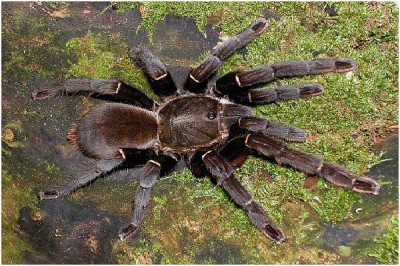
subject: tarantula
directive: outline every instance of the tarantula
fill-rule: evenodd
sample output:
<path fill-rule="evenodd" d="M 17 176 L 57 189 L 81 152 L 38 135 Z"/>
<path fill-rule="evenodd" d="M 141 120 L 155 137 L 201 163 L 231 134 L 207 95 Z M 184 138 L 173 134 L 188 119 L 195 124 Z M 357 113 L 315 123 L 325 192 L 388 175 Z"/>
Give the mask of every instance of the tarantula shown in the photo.
<path fill-rule="evenodd" d="M 92 109 L 68 133 L 67 137 L 85 155 L 97 161 L 94 168 L 73 178 L 69 183 L 56 189 L 48 189 L 39 192 L 39 198 L 43 200 L 61 198 L 101 177 L 105 176 L 118 169 L 131 169 L 141 166 L 138 177 L 131 174 L 130 179 L 138 178 L 139 184 L 134 199 L 131 222 L 118 233 L 120 239 L 135 235 L 143 222 L 151 191 L 159 176 L 165 175 L 175 170 L 178 162 L 183 161 L 195 176 L 208 176 L 226 191 L 235 203 L 247 211 L 248 218 L 266 237 L 280 244 L 285 240 L 284 232 L 271 221 L 261 206 L 254 200 L 249 192 L 234 176 L 234 170 L 243 164 L 249 154 L 276 161 L 280 165 L 286 165 L 310 175 L 317 175 L 335 185 L 363 193 L 378 194 L 381 186 L 371 178 L 357 176 L 341 166 L 328 163 L 312 155 L 290 148 L 278 139 L 295 142 L 305 141 L 308 135 L 304 130 L 255 117 L 251 106 L 319 95 L 324 92 L 321 84 L 306 84 L 259 89 L 255 87 L 280 78 L 336 72 L 342 73 L 354 70 L 357 64 L 349 59 L 319 59 L 312 61 L 291 61 L 261 66 L 250 70 L 234 72 L 219 77 L 215 74 L 225 58 L 260 35 L 268 27 L 268 21 L 262 18 L 257 20 L 246 29 L 216 46 L 200 65 L 190 70 L 184 88 L 178 88 L 164 64 L 146 48 L 131 48 L 127 54 L 145 74 L 153 90 L 162 100 L 161 105 L 137 89 L 119 80 L 68 80 L 58 85 L 42 85 L 33 94 L 33 99 L 46 99 L 61 95 L 85 95 L 110 101 Z"/>

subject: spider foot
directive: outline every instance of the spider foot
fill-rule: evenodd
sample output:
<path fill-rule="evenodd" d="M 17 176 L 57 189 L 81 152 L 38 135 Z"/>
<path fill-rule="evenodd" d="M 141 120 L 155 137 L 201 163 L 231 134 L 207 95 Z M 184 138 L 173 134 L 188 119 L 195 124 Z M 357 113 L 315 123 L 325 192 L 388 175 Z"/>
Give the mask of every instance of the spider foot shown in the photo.
<path fill-rule="evenodd" d="M 342 58 L 334 60 L 334 71 L 339 73 L 348 72 L 353 70 L 356 68 L 356 64 L 353 60 L 344 58 Z"/>
<path fill-rule="evenodd" d="M 38 193 L 38 196 L 40 200 L 47 200 L 56 199 L 60 197 L 60 194 L 58 190 L 56 189 L 50 189 L 48 190 L 43 190 Z"/>
<path fill-rule="evenodd" d="M 286 240 L 286 238 L 282 230 L 268 219 L 267 216 L 261 206 L 256 203 L 253 200 L 251 203 L 247 205 L 248 215 L 249 218 L 254 225 L 268 238 L 274 241 L 279 244 L 280 244 Z"/>
<path fill-rule="evenodd" d="M 356 192 L 369 194 L 378 195 L 381 187 L 381 185 L 374 180 L 370 178 L 357 176 L 351 173 L 346 169 L 342 167 L 328 163 L 324 163 L 324 164 L 319 174 L 322 177 L 327 181 L 335 185 L 342 187 L 346 187 L 350 188 Z"/>
<path fill-rule="evenodd" d="M 124 228 L 119 232 L 118 237 L 121 241 L 124 240 L 129 237 L 132 237 L 137 234 L 139 227 L 131 223 L 132 224 L 130 224 Z"/>
<path fill-rule="evenodd" d="M 32 99 L 35 100 L 42 100 L 54 98 L 60 94 L 60 91 L 49 86 L 42 86 L 37 90 L 35 90 L 32 94 Z"/>

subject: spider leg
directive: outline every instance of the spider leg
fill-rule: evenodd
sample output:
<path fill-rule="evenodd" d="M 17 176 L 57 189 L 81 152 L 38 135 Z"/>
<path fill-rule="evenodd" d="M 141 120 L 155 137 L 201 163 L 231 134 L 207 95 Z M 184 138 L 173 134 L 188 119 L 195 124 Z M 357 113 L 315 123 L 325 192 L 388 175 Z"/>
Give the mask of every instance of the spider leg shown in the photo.
<path fill-rule="evenodd" d="M 256 89 L 242 88 L 241 90 L 235 91 L 225 94 L 228 98 L 230 100 L 233 102 L 246 105 L 250 105 L 265 104 L 275 103 L 281 101 L 291 100 L 299 98 L 304 98 L 319 95 L 323 93 L 323 89 L 322 85 L 318 84 L 300 84 L 298 85 L 292 85 L 272 87 L 270 88 Z M 224 96 L 222 93 L 220 96 Z"/>
<path fill-rule="evenodd" d="M 60 188 L 52 189 L 41 190 L 38 194 L 40 200 L 47 200 L 59 198 L 62 198 L 68 195 L 74 191 L 89 184 L 89 183 L 102 176 L 109 172 L 122 163 L 124 160 L 122 150 L 120 154 L 114 158 L 110 159 L 104 159 L 97 161 L 96 165 L 91 169 L 81 172 L 66 184 Z"/>
<path fill-rule="evenodd" d="M 131 168 L 137 165 L 144 164 L 147 160 L 156 155 L 152 149 L 139 150 L 141 149 L 119 149 L 114 158 L 102 159 L 98 160 L 94 167 L 90 169 L 86 169 L 85 171 L 80 171 L 78 175 L 72 178 L 68 183 L 63 186 L 59 188 L 42 190 L 38 194 L 40 200 L 44 200 L 60 198 L 64 197 L 76 190 L 87 185 L 98 178 L 107 174 L 113 170 L 123 167 L 126 168 Z"/>
<path fill-rule="evenodd" d="M 61 84 L 53 85 L 40 85 L 32 94 L 33 100 L 42 100 L 60 96 L 64 96 L 83 95 L 106 100 L 131 104 L 150 110 L 159 105 L 158 104 L 139 90 L 120 81 L 114 80 L 97 80 L 76 79 L 68 80 Z"/>
<path fill-rule="evenodd" d="M 251 222 L 268 238 L 278 243 L 285 241 L 285 237 L 282 230 L 271 221 L 261 206 L 255 202 L 250 194 L 247 190 L 234 176 L 233 172 L 234 168 L 219 155 L 215 151 L 211 150 L 206 152 L 202 153 L 201 158 L 204 164 L 211 176 L 217 183 L 220 186 L 229 194 L 233 201 L 247 211 L 247 214 Z"/>
<path fill-rule="evenodd" d="M 339 73 L 352 71 L 357 67 L 353 60 L 342 58 L 338 59 L 319 59 L 311 61 L 290 61 L 278 63 L 270 65 L 266 65 L 245 71 L 228 73 L 217 80 L 216 87 L 217 92 L 223 95 L 240 91 L 244 88 L 251 88 L 257 85 L 265 83 L 276 79 L 296 76 L 300 76 L 320 74 L 331 72 L 339 72 Z"/>
<path fill-rule="evenodd" d="M 225 59 L 235 51 L 242 47 L 246 45 L 260 35 L 266 29 L 268 25 L 268 21 L 263 18 L 257 20 L 247 28 L 240 33 L 226 40 L 212 50 L 210 55 L 198 66 L 190 71 L 185 86 L 189 91 L 196 93 L 203 93 L 206 87 L 207 80 L 211 75 L 215 73 L 222 63 L 223 60 Z"/>
<path fill-rule="evenodd" d="M 265 136 L 270 136 L 285 140 L 291 142 L 304 142 L 307 137 L 307 132 L 302 129 L 292 126 L 285 125 L 267 120 L 262 118 L 256 117 L 241 117 L 234 126 L 235 128 L 231 129 L 235 135 L 251 132 L 261 134 Z"/>
<path fill-rule="evenodd" d="M 141 170 L 142 170 L 139 177 L 139 184 L 134 197 L 133 206 L 133 212 L 131 221 L 129 225 L 125 227 L 120 231 L 118 236 L 121 241 L 129 237 L 135 236 L 137 234 L 144 219 L 148 203 L 150 199 L 152 186 L 153 187 L 156 182 L 158 177 L 164 173 L 172 169 L 177 163 L 175 159 L 171 157 L 166 156 L 162 156 L 157 158 L 149 160 L 147 162 Z"/>
<path fill-rule="evenodd" d="M 340 166 L 324 162 L 322 159 L 307 153 L 290 148 L 281 142 L 270 137 L 257 134 L 247 134 L 245 141 L 245 145 L 252 150 L 257 152 L 260 155 L 269 158 L 274 158 L 278 164 L 290 166 L 299 171 L 312 175 L 317 175 L 323 178 L 327 181 L 337 186 L 349 188 L 357 192 L 378 195 L 381 185 L 371 178 L 358 176 L 352 173 L 348 170 Z"/>
<path fill-rule="evenodd" d="M 144 48 L 131 48 L 128 53 L 129 56 L 134 62 L 145 74 L 152 87 L 153 91 L 162 98 L 163 98 L 177 94 L 177 88 L 173 80 L 171 74 L 167 70 L 165 66 L 160 59 L 156 57 L 148 50 Z"/>

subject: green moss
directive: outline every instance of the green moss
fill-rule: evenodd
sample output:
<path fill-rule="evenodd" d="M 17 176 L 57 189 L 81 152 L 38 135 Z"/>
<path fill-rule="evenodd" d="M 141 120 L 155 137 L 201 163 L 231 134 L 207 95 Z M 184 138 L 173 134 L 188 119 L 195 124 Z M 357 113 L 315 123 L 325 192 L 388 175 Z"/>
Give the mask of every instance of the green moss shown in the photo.
<path fill-rule="evenodd" d="M 122 80 L 132 85 L 137 87 L 154 96 L 142 72 L 132 64 L 127 55 L 127 48 L 117 40 L 119 36 L 115 36 L 107 37 L 101 34 L 95 34 L 89 31 L 85 37 L 79 38 L 73 38 L 66 43 L 66 49 L 75 60 L 72 62 L 70 67 L 67 72 L 67 77 L 74 77 L 96 79 L 115 79 Z M 113 46 L 109 44 L 113 42 Z"/>
<path fill-rule="evenodd" d="M 24 184 L 21 184 L 20 177 L 10 175 L 3 167 L 2 174 L 2 251 L 2 262 L 6 264 L 19 264 L 23 262 L 23 252 L 21 251 L 31 250 L 31 246 L 25 239 L 21 239 L 18 234 L 17 224 L 18 216 L 18 210 L 25 206 L 35 207 L 35 204 L 31 189 Z"/>
<path fill-rule="evenodd" d="M 361 202 L 361 195 L 354 193 L 349 193 L 344 190 L 336 188 L 337 189 L 326 189 L 326 193 L 322 193 L 318 196 L 314 196 L 310 204 L 318 213 L 324 220 L 335 224 L 346 219 L 351 218 L 351 213 L 350 211 L 354 203 Z M 323 181 L 317 183 L 320 190 L 324 190 L 325 185 Z"/>
<path fill-rule="evenodd" d="M 378 259 L 380 263 L 384 264 L 388 264 L 397 265 L 399 262 L 399 237 L 398 239 L 399 232 L 399 228 L 398 217 L 392 217 L 391 224 L 388 228 L 386 234 L 381 238 L 374 240 L 376 244 L 374 250 L 368 255 Z"/>
<path fill-rule="evenodd" d="M 190 17 L 194 18 L 200 31 L 205 31 L 205 28 L 210 18 L 215 16 L 216 20 L 220 24 L 225 28 L 229 28 L 231 30 L 225 33 L 229 34 L 233 34 L 244 24 L 248 24 L 261 14 L 262 8 L 267 5 L 264 3 L 254 3 L 246 5 L 247 9 L 243 9 L 243 3 L 233 2 L 227 2 L 223 3 L 219 2 L 182 2 L 178 3 L 174 2 L 143 2 L 131 3 L 117 2 L 112 4 L 123 10 L 129 8 L 137 8 L 141 11 L 142 21 L 140 27 L 144 27 L 148 32 L 151 38 L 155 24 L 169 14 L 173 14 L 179 17 Z M 230 16 L 224 16 L 228 11 Z"/>

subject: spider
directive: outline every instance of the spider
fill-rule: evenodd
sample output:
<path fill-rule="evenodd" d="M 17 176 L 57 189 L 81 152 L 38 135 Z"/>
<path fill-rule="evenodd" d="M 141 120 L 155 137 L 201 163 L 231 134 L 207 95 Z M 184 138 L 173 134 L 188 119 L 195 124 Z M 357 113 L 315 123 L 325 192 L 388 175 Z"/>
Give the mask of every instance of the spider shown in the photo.
<path fill-rule="evenodd" d="M 249 70 L 233 72 L 220 77 L 215 74 L 225 58 L 263 33 L 269 24 L 268 20 L 260 18 L 239 33 L 216 46 L 200 65 L 190 70 L 184 88 L 178 88 L 164 64 L 146 48 L 140 47 L 129 48 L 128 55 L 137 67 L 144 72 L 153 90 L 162 99 L 161 104 L 150 98 L 138 89 L 118 80 L 93 80 L 75 79 L 56 85 L 42 85 L 33 92 L 33 98 L 41 100 L 63 95 L 84 95 L 110 101 L 93 108 L 68 132 L 67 139 L 86 156 L 95 160 L 93 168 L 72 178 L 70 182 L 57 188 L 42 190 L 38 194 L 41 201 L 65 197 L 77 189 L 87 185 L 99 177 L 103 177 L 119 169 L 128 169 L 130 179 L 138 179 L 139 184 L 134 196 L 132 217 L 130 223 L 119 231 L 118 237 L 122 240 L 137 234 L 144 219 L 152 188 L 159 177 L 172 173 L 181 161 L 196 176 L 207 176 L 226 191 L 234 202 L 246 211 L 249 219 L 266 237 L 278 243 L 285 241 L 285 234 L 268 216 L 262 207 L 256 202 L 248 191 L 234 176 L 234 170 L 242 165 L 249 155 L 261 157 L 295 169 L 310 175 L 316 175 L 335 185 L 363 193 L 378 194 L 381 186 L 371 178 L 358 176 L 341 166 L 328 163 L 310 154 L 290 148 L 281 141 L 304 142 L 308 135 L 304 130 L 274 122 L 254 116 L 252 106 L 319 95 L 323 93 L 321 84 L 306 84 L 257 89 L 258 86 L 280 78 L 336 72 L 340 73 L 352 71 L 357 66 L 351 59 L 318 59 L 311 61 L 290 61 L 257 67 Z M 132 169 L 139 167 L 139 175 L 134 175 Z"/>

